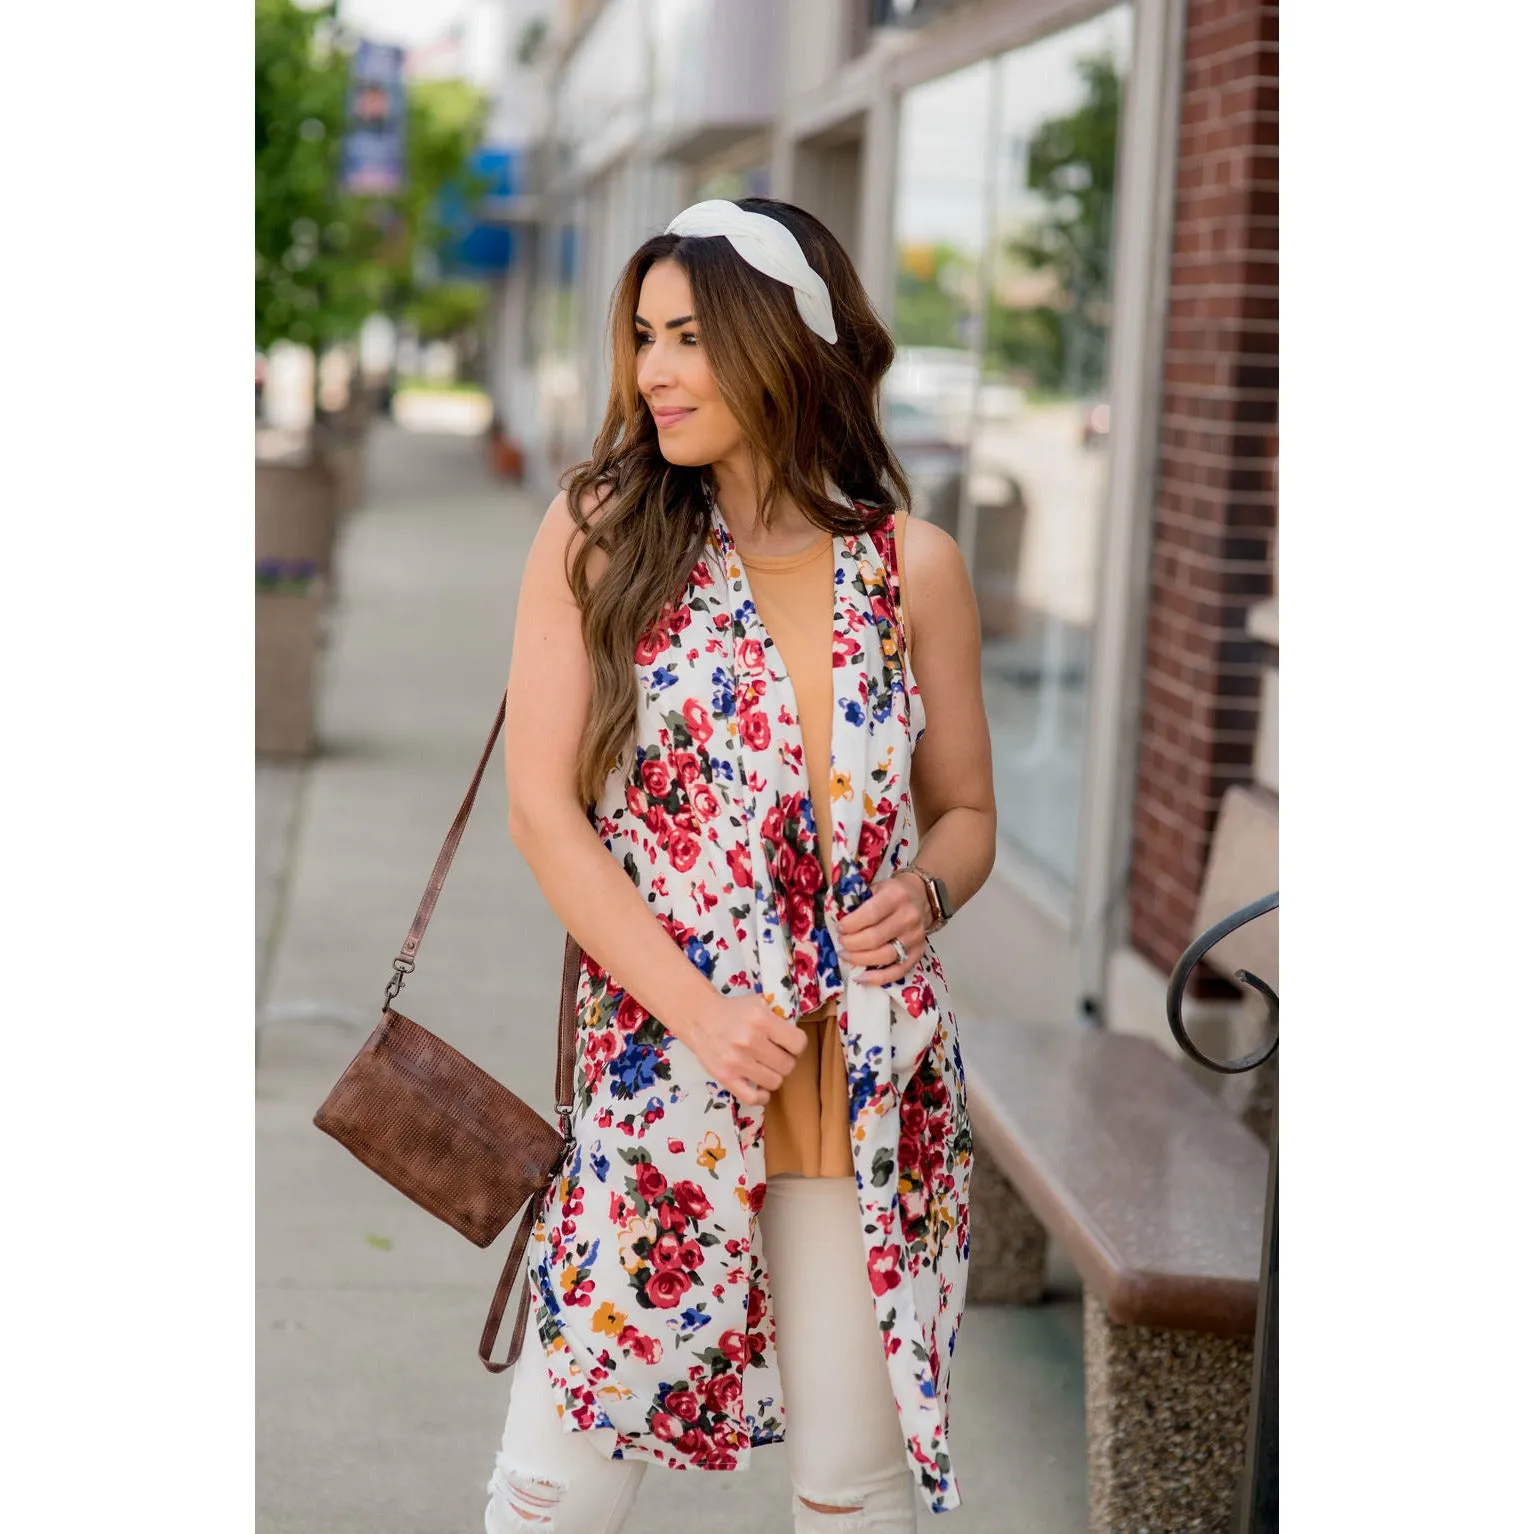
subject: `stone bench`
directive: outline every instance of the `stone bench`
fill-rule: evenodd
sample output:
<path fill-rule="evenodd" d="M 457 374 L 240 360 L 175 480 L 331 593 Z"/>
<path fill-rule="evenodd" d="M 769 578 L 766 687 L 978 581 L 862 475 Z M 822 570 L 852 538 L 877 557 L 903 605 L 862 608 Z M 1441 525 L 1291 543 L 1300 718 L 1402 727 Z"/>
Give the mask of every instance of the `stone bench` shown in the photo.
<path fill-rule="evenodd" d="M 1149 1040 L 1079 1029 L 1033 1029 L 982 1019 L 960 1025 L 968 1098 L 975 1139 L 969 1303 L 1034 1303 L 1043 1296 L 1046 1240 L 1058 1241 L 1083 1279 L 1090 1534 L 1176 1534 L 1227 1530 L 1245 1452 L 1268 1155 L 1260 1140 Z"/>

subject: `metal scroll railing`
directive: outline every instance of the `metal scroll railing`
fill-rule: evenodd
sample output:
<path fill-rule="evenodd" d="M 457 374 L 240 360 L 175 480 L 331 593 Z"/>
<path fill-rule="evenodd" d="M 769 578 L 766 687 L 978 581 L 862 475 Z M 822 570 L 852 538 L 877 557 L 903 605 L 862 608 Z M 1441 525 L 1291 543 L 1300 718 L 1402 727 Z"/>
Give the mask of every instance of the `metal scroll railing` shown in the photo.
<path fill-rule="evenodd" d="M 1254 1364 L 1244 1465 L 1234 1520 L 1235 1534 L 1278 1534 L 1278 1143 L 1277 1098 L 1275 1089 L 1254 1354 Z M 1277 891 L 1237 910 L 1201 934 L 1180 957 L 1167 987 L 1167 1013 L 1171 1030 L 1180 1048 L 1201 1066 L 1223 1074 L 1238 1074 L 1254 1070 L 1275 1056 L 1278 1046 L 1279 997 L 1264 980 L 1244 970 L 1236 970 L 1235 979 L 1264 998 L 1269 1039 L 1254 1051 L 1234 1060 L 1211 1058 L 1190 1040 L 1182 1014 L 1185 990 L 1197 965 L 1219 942 L 1245 924 L 1279 908 Z"/>

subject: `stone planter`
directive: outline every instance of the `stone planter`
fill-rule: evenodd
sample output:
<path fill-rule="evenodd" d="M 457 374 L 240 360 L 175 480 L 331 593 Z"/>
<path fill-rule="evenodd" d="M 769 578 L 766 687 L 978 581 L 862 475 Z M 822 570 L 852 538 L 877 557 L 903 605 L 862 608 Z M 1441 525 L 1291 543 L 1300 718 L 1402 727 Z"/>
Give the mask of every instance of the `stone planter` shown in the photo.
<path fill-rule="evenodd" d="M 323 455 L 316 454 L 307 459 L 257 462 L 255 478 L 255 554 L 258 562 L 269 560 L 312 562 L 319 574 L 329 577 L 340 511 L 340 477 L 334 465 Z"/>
<path fill-rule="evenodd" d="M 255 604 L 255 748 L 257 756 L 289 759 L 308 756 L 314 748 L 314 717 L 315 685 L 326 582 L 316 577 L 297 589 L 257 590 Z"/>

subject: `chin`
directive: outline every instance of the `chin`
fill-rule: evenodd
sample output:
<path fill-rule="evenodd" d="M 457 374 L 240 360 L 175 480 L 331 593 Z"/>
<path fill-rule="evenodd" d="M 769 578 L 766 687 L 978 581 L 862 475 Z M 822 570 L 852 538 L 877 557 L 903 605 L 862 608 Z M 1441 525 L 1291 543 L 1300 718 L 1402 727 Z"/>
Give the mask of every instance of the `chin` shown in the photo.
<path fill-rule="evenodd" d="M 662 457 L 670 464 L 677 467 L 700 467 L 714 462 L 718 455 L 696 446 L 679 443 L 670 443 L 660 440 L 659 446 Z"/>

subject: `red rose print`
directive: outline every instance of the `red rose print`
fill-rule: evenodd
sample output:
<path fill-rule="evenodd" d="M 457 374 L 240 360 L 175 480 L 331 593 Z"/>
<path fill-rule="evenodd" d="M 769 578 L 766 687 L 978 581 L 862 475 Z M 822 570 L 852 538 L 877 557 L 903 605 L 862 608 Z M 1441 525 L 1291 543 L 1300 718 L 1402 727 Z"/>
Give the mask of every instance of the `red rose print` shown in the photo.
<path fill-rule="evenodd" d="M 650 1430 L 654 1437 L 665 1442 L 675 1442 L 683 1433 L 683 1425 L 678 1418 L 667 1412 L 656 1410 L 650 1420 Z"/>
<path fill-rule="evenodd" d="M 793 973 L 795 984 L 799 991 L 801 1006 L 806 1010 L 811 1010 L 812 1006 L 806 995 L 812 992 L 818 996 L 818 954 L 811 946 L 801 943 L 795 947 L 793 958 Z"/>
<path fill-rule="evenodd" d="M 759 1213 L 763 1205 L 766 1189 L 765 1181 L 752 1186 L 748 1196 L 749 1208 L 751 1213 Z"/>
<path fill-rule="evenodd" d="M 672 1269 L 653 1273 L 646 1286 L 646 1294 L 655 1308 L 674 1309 L 686 1295 L 690 1287 L 690 1282 L 685 1272 Z"/>
<path fill-rule="evenodd" d="M 736 1329 L 730 1329 L 721 1334 L 719 1341 L 719 1347 L 726 1357 L 737 1362 L 745 1362 L 749 1360 L 750 1351 L 746 1333 Z"/>
<path fill-rule="evenodd" d="M 760 834 L 765 843 L 771 844 L 781 840 L 785 818 L 784 808 L 775 803 L 762 817 Z"/>
<path fill-rule="evenodd" d="M 654 1212 L 658 1224 L 662 1230 L 673 1231 L 684 1231 L 690 1223 L 687 1214 L 672 1202 L 668 1201 L 657 1205 Z"/>
<path fill-rule="evenodd" d="M 664 840 L 663 833 L 668 833 L 668 820 L 664 808 L 659 804 L 652 804 L 647 810 L 643 818 L 645 826 L 652 834 Z"/>
<path fill-rule="evenodd" d="M 680 751 L 672 753 L 677 779 L 685 788 L 698 781 L 700 774 L 699 760 L 693 751 Z"/>
<path fill-rule="evenodd" d="M 889 839 L 889 832 L 882 824 L 865 821 L 860 832 L 858 854 L 858 861 L 867 868 L 876 869 Z"/>
<path fill-rule="evenodd" d="M 636 785 L 630 784 L 627 788 L 625 794 L 626 805 L 629 812 L 637 818 L 643 818 L 648 807 L 646 796 Z"/>
<path fill-rule="evenodd" d="M 701 1267 L 704 1259 L 702 1246 L 695 1240 L 689 1239 L 681 1243 L 679 1258 L 681 1267 L 688 1271 L 694 1271 Z"/>
<path fill-rule="evenodd" d="M 681 1268 L 681 1242 L 675 1233 L 669 1231 L 659 1237 L 651 1247 L 648 1259 L 654 1269 L 677 1270 Z"/>
<path fill-rule="evenodd" d="M 699 1415 L 699 1402 L 690 1389 L 674 1389 L 666 1396 L 666 1406 L 668 1411 L 685 1422 L 696 1422 Z"/>
<path fill-rule="evenodd" d="M 670 1138 L 667 1143 L 668 1151 L 674 1154 L 679 1154 L 684 1151 L 685 1145 L 683 1141 L 675 1138 Z"/>
<path fill-rule="evenodd" d="M 766 714 L 759 710 L 754 709 L 742 714 L 741 727 L 742 738 L 751 750 L 764 750 L 771 741 L 771 726 Z"/>
<path fill-rule="evenodd" d="M 677 1441 L 677 1447 L 679 1451 L 688 1456 L 695 1456 L 703 1451 L 708 1441 L 697 1426 L 688 1426 Z"/>
<path fill-rule="evenodd" d="M 685 1180 L 674 1184 L 673 1192 L 676 1203 L 692 1220 L 699 1220 L 712 1212 L 712 1205 L 703 1190 L 696 1182 Z M 679 1142 L 676 1149 L 682 1149 Z"/>
<path fill-rule="evenodd" d="M 868 1255 L 868 1274 L 873 1293 L 878 1296 L 897 1288 L 901 1280 L 899 1269 L 899 1249 L 896 1245 L 875 1246 Z"/>
<path fill-rule="evenodd" d="M 680 872 L 685 872 L 691 869 L 697 861 L 701 848 L 698 838 L 687 831 L 678 830 L 670 839 L 669 854 L 673 867 Z"/>
<path fill-rule="evenodd" d="M 814 913 L 813 904 L 810 898 L 796 891 L 787 898 L 788 922 L 791 934 L 796 941 L 802 941 L 808 937 L 814 925 Z"/>
<path fill-rule="evenodd" d="M 631 1033 L 647 1020 L 648 1014 L 645 1010 L 629 993 L 625 993 L 617 1008 L 616 1025 L 620 1032 L 626 1034 Z M 618 1042 L 614 1039 L 615 1053 Z"/>
<path fill-rule="evenodd" d="M 747 1341 L 750 1353 L 753 1358 L 764 1355 L 766 1348 L 766 1338 L 761 1332 L 748 1332 Z"/>
<path fill-rule="evenodd" d="M 720 814 L 720 803 L 713 789 L 708 784 L 700 784 L 692 790 L 692 801 L 695 812 L 703 820 L 712 820 Z"/>
<path fill-rule="evenodd" d="M 701 747 L 707 743 L 713 732 L 713 725 L 708 709 L 701 699 L 695 697 L 685 700 L 682 710 L 683 719 L 694 742 Z"/>
<path fill-rule="evenodd" d="M 765 1315 L 766 1309 L 766 1294 L 762 1288 L 753 1286 L 748 1292 L 747 1323 L 749 1328 L 757 1327 Z"/>
<path fill-rule="evenodd" d="M 622 1046 L 616 1033 L 609 1029 L 593 1035 L 587 1047 L 587 1059 L 604 1064 L 616 1057 L 621 1051 Z"/>
<path fill-rule="evenodd" d="M 645 760 L 641 768 L 641 778 L 647 792 L 655 799 L 664 799 L 670 791 L 672 776 L 668 764 L 661 758 Z"/>
<path fill-rule="evenodd" d="M 791 888 L 794 881 L 794 873 L 798 860 L 798 853 L 785 841 L 778 849 L 773 864 L 775 878 L 780 886 L 785 889 Z"/>
<path fill-rule="evenodd" d="M 726 857 L 732 879 L 736 885 L 749 890 L 753 883 L 748 852 L 739 846 L 730 849 Z"/>
<path fill-rule="evenodd" d="M 635 1170 L 636 1183 L 639 1194 L 647 1203 L 654 1203 L 667 1189 L 668 1181 L 664 1173 L 653 1162 L 645 1161 L 637 1164 Z"/>
<path fill-rule="evenodd" d="M 636 645 L 635 654 L 636 664 L 649 667 L 665 649 L 669 647 L 669 633 L 662 629 L 652 629 L 643 636 Z"/>
<path fill-rule="evenodd" d="M 742 1389 L 739 1376 L 732 1372 L 722 1372 L 712 1377 L 704 1388 L 705 1397 L 710 1409 L 718 1413 L 728 1412 L 729 1408 L 741 1399 Z"/>
<path fill-rule="evenodd" d="M 793 881 L 796 888 L 805 895 L 812 895 L 824 885 L 824 873 L 819 856 L 806 851 L 799 859 L 794 868 Z"/>
<path fill-rule="evenodd" d="M 764 669 L 764 650 L 761 642 L 753 639 L 742 640 L 739 653 L 741 667 L 749 674 L 755 675 Z"/>

